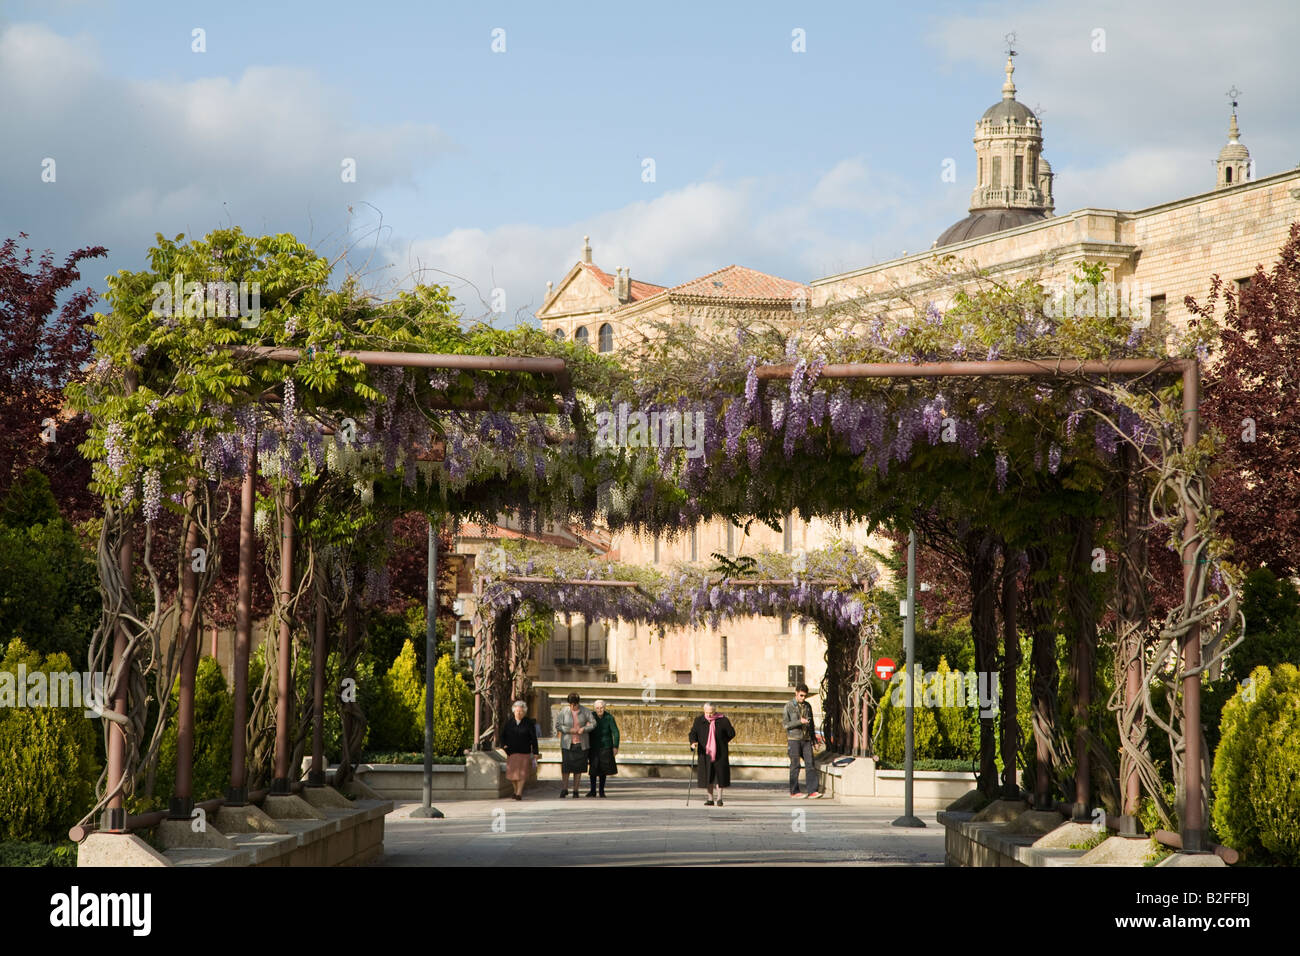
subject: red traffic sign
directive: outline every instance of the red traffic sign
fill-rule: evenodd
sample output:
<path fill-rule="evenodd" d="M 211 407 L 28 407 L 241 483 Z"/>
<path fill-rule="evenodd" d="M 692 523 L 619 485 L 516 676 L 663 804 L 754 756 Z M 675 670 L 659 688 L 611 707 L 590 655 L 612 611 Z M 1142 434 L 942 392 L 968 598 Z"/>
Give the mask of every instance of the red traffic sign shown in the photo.
<path fill-rule="evenodd" d="M 891 679 L 896 667 L 895 662 L 891 659 L 887 657 L 881 657 L 876 661 L 874 669 L 878 678 L 887 682 Z"/>

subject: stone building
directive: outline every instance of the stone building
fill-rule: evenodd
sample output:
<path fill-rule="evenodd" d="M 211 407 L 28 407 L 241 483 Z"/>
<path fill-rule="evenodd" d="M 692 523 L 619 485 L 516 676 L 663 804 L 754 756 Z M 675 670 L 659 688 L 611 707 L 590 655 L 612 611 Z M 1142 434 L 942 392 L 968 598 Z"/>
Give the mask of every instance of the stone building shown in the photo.
<path fill-rule="evenodd" d="M 549 333 L 609 352 L 650 320 L 701 321 L 735 308 L 794 318 L 808 308 L 849 305 L 871 315 L 901 315 L 911 301 L 949 302 L 963 280 L 936 281 L 931 270 L 949 255 L 1006 282 L 1037 276 L 1049 289 L 1066 287 L 1079 264 L 1101 264 L 1108 285 L 1122 293 L 1104 303 L 1149 318 L 1155 333 L 1186 321 L 1185 295 L 1205 296 L 1211 274 L 1244 284 L 1259 266 L 1271 267 L 1293 221 L 1300 220 L 1300 168 L 1255 178 L 1249 151 L 1240 141 L 1235 102 L 1227 141 L 1217 156 L 1215 180 L 1204 192 L 1134 211 L 1092 206 L 1055 216 L 1051 168 L 1043 153 L 1043 127 L 1033 112 L 1015 99 L 1014 63 L 1008 58 L 1001 100 L 983 113 L 975 125 L 976 182 L 967 216 L 943 232 L 930 250 L 801 284 L 733 265 L 671 288 L 633 279 L 624 266 L 611 275 L 594 265 L 588 239 L 581 258 L 548 294 L 536 317 Z M 685 683 L 780 688 L 802 677 L 814 689 L 824 673 L 824 646 L 814 629 L 791 621 L 759 619 L 726 623 L 721 630 L 671 631 L 662 639 L 644 627 L 609 622 L 607 627 L 557 623 L 557 641 L 538 661 L 539 673 L 548 680 L 592 680 L 596 674 L 625 683 Z M 607 551 L 615 560 L 651 564 L 679 561 L 712 562 L 711 554 L 818 548 L 834 535 L 866 544 L 865 530 L 788 520 L 780 534 L 755 523 L 748 534 L 724 523 L 710 524 L 672 542 L 621 535 L 610 538 Z M 586 660 L 600 659 L 599 670 L 575 671 L 577 641 Z"/>

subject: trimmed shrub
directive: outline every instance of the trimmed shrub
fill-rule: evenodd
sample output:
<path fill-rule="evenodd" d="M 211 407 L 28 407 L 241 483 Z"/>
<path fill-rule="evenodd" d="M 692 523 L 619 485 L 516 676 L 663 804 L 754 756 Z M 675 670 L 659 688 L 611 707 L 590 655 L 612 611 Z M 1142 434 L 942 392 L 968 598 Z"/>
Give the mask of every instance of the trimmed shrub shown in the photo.
<path fill-rule="evenodd" d="M 875 750 L 881 759 L 894 763 L 901 763 L 905 756 L 906 688 L 906 666 L 901 666 L 882 697 L 873 733 L 876 741 Z M 923 706 L 925 686 L 922 673 L 918 671 L 913 684 L 914 717 L 913 722 L 915 757 L 936 758 L 934 743 L 938 732 L 938 724 L 934 710 Z"/>
<path fill-rule="evenodd" d="M 94 802 L 94 785 L 100 771 L 95 759 L 96 721 L 86 718 L 81 707 L 28 707 L 0 706 L 0 841 L 41 841 L 49 839 L 66 839 L 66 832 Z M 25 664 L 29 681 L 34 672 L 73 671 L 68 655 L 56 652 L 43 659 L 17 638 L 8 643 L 0 670 L 14 676 L 0 679 L 16 693 L 26 689 L 16 687 L 18 664 Z"/>
<path fill-rule="evenodd" d="M 369 749 L 408 751 L 423 749 L 424 707 L 424 683 L 417 669 L 417 659 L 413 641 L 407 640 L 398 656 L 380 683 L 372 714 L 368 714 L 370 729 L 368 740 Z"/>
<path fill-rule="evenodd" d="M 443 655 L 435 667 L 434 723 L 434 754 L 442 756 L 454 756 L 462 754 L 464 750 L 470 747 L 472 735 L 472 693 L 463 677 L 454 670 L 451 655 Z"/>
<path fill-rule="evenodd" d="M 218 661 L 211 657 L 203 657 L 198 661 L 195 684 L 195 733 L 193 763 L 193 799 L 196 803 L 224 795 L 229 782 L 232 755 L 233 701 Z M 160 745 L 154 792 L 164 805 L 173 794 L 177 753 L 177 714 L 179 691 L 179 678 L 173 688 L 171 704 L 172 716 Z"/>
<path fill-rule="evenodd" d="M 1225 843 L 1242 852 L 1245 862 L 1300 865 L 1300 670 L 1285 662 L 1272 671 L 1260 665 L 1251 674 L 1250 683 L 1239 690 L 1223 709 L 1220 743 L 1213 766 L 1214 802 L 1211 815 L 1218 835 Z"/>

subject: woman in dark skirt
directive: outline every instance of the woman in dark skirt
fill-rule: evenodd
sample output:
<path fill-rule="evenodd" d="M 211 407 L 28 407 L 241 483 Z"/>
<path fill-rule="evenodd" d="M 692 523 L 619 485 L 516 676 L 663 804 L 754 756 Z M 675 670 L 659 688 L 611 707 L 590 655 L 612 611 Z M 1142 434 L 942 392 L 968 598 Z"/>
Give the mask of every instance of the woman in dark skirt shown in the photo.
<path fill-rule="evenodd" d="M 599 787 L 599 797 L 605 797 L 606 776 L 617 774 L 616 758 L 620 741 L 619 729 L 613 715 L 607 711 L 605 700 L 598 699 L 594 702 L 593 707 L 596 725 L 591 733 L 590 766 L 591 789 L 586 796 L 595 797 Z"/>
<path fill-rule="evenodd" d="M 514 787 L 513 799 L 522 801 L 522 792 L 530 774 L 536 767 L 536 761 L 540 751 L 536 723 L 525 718 L 527 708 L 524 701 L 516 700 L 512 706 L 512 716 L 506 720 L 501 732 L 501 744 L 507 755 L 507 778 Z"/>
<path fill-rule="evenodd" d="M 728 718 L 718 712 L 712 703 L 704 703 L 702 716 L 696 718 L 689 735 L 692 749 L 698 752 L 697 776 L 698 784 L 709 792 L 704 806 L 723 805 L 722 790 L 730 785 L 728 745 L 736 734 Z M 716 801 L 714 797 L 715 785 L 718 789 Z"/>

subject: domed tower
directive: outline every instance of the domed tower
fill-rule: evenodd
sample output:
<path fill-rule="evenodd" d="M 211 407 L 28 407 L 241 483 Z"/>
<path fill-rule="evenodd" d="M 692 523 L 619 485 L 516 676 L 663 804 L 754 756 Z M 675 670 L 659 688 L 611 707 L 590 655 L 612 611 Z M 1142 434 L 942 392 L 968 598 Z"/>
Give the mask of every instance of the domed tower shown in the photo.
<path fill-rule="evenodd" d="M 1234 90 L 1229 94 L 1233 97 L 1228 142 L 1221 150 L 1216 161 L 1216 189 L 1228 188 L 1246 181 L 1250 178 L 1250 155 L 1248 149 L 1239 142 L 1239 132 L 1236 113 L 1237 103 Z"/>
<path fill-rule="evenodd" d="M 945 231 L 934 244 L 941 246 L 1047 218 L 1054 209 L 1051 167 L 1042 156 L 1043 139 L 1040 121 L 1029 108 L 1015 99 L 1016 88 L 1013 80 L 1015 52 L 1010 50 L 1005 68 L 1006 79 L 1002 88 L 1002 100 L 985 111 L 976 125 L 974 142 L 977 159 L 977 183 L 971 198 L 970 215 Z"/>

